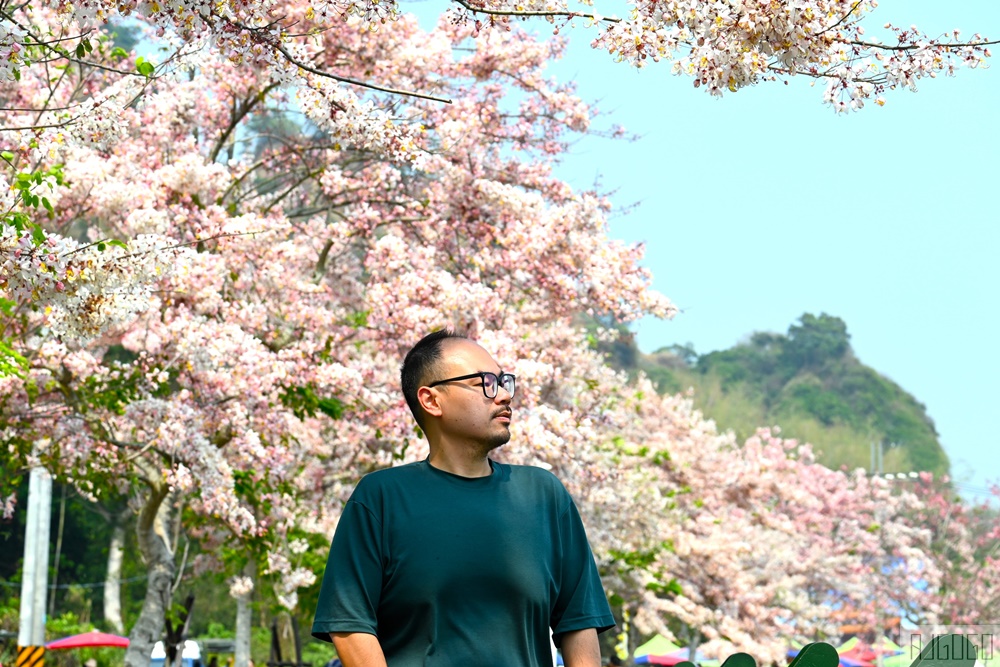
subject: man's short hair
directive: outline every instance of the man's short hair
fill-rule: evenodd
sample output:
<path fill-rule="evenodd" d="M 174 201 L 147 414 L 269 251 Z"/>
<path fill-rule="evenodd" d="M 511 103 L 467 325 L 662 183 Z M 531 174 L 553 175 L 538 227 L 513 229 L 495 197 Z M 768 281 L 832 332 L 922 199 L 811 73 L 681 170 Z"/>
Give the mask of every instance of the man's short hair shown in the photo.
<path fill-rule="evenodd" d="M 441 329 L 426 335 L 408 351 L 401 367 L 401 384 L 404 397 L 410 410 L 421 429 L 425 428 L 423 411 L 417 397 L 418 390 L 427 380 L 427 376 L 435 367 L 442 356 L 441 352 L 443 341 L 450 339 L 466 339 L 466 337 L 449 329 Z"/>

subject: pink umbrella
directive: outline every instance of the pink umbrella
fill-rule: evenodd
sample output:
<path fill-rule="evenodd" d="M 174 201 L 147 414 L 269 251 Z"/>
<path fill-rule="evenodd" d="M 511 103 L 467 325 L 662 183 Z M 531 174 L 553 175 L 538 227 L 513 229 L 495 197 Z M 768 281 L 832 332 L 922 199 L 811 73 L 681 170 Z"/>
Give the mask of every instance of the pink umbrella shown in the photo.
<path fill-rule="evenodd" d="M 665 654 L 661 655 L 643 655 L 635 658 L 634 662 L 638 665 L 640 664 L 659 665 L 671 667 L 685 661 L 687 657 L 681 657 L 671 654 Z"/>
<path fill-rule="evenodd" d="M 119 647 L 124 648 L 129 646 L 130 640 L 126 637 L 106 633 L 95 630 L 92 631 L 59 639 L 46 644 L 46 649 L 64 649 L 98 647 Z"/>

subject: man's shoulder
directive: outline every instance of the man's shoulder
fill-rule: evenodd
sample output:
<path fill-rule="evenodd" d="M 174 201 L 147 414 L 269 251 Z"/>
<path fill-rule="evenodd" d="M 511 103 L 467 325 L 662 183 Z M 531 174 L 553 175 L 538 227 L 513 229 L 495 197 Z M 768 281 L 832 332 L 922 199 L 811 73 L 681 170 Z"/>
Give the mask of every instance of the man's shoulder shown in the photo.
<path fill-rule="evenodd" d="M 540 466 L 499 463 L 502 468 L 507 470 L 506 476 L 510 478 L 514 483 L 519 483 L 543 486 L 557 492 L 566 493 L 565 487 L 558 477 L 549 470 Z"/>
<path fill-rule="evenodd" d="M 414 479 L 419 476 L 418 462 L 375 470 L 366 474 L 357 482 L 348 502 L 361 505 L 380 516 L 386 504 L 396 502 L 402 497 L 412 495 L 414 486 L 420 486 L 419 482 L 415 484 Z"/>
<path fill-rule="evenodd" d="M 368 473 L 363 476 L 358 485 L 359 487 L 363 485 L 373 487 L 392 485 L 400 482 L 404 482 L 420 474 L 421 467 L 427 464 L 423 461 L 418 461 L 405 464 L 376 470 Z"/>
<path fill-rule="evenodd" d="M 558 478 L 547 468 L 535 465 L 531 465 L 504 463 L 494 462 L 499 466 L 509 469 L 512 475 L 528 476 L 532 478 L 540 478 L 558 481 Z"/>

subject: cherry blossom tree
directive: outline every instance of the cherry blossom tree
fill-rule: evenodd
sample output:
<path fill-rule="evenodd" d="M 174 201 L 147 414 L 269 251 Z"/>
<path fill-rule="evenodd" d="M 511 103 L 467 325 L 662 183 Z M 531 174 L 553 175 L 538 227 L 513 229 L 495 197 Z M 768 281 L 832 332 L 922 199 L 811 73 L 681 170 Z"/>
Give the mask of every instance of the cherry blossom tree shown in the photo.
<path fill-rule="evenodd" d="M 900 494 L 883 479 L 831 470 L 815 462 L 809 446 L 779 438 L 773 430 L 763 429 L 741 444 L 729 433 L 721 433 L 693 408 L 689 396 L 658 397 L 649 385 L 640 383 L 628 400 L 629 409 L 616 412 L 619 461 L 639 461 L 632 474 L 643 477 L 629 485 L 642 490 L 634 508 L 622 502 L 615 508 L 620 521 L 605 524 L 609 533 L 601 551 L 606 563 L 606 582 L 639 631 L 677 635 L 693 653 L 698 650 L 719 658 L 744 650 L 763 660 L 780 661 L 791 639 L 806 640 L 837 635 L 832 613 L 845 606 L 883 615 L 906 607 L 925 614 L 935 606 L 938 570 L 930 561 L 930 533 L 911 513 L 920 504 L 913 494 Z M 602 486 L 586 495 L 597 506 Z"/>
<path fill-rule="evenodd" d="M 295 100 L 268 77 L 202 52 L 179 56 L 172 69 L 143 84 L 113 140 L 53 141 L 47 148 L 10 146 L 8 162 L 25 184 L 10 206 L 12 247 L 3 336 L 16 361 L 1 382 L 5 473 L 41 463 L 94 497 L 112 488 L 132 496 L 149 583 L 142 613 L 132 628 L 128 664 L 144 664 L 163 624 L 178 566 L 178 545 L 187 535 L 223 562 L 194 564 L 226 568 L 234 597 L 244 601 L 255 581 L 271 581 L 278 602 L 293 608 L 297 590 L 316 579 L 301 559 L 317 535 L 329 536 L 348 489 L 368 470 L 425 455 L 396 390 L 398 359 L 420 332 L 449 323 L 475 335 L 539 380 L 538 393 L 524 392 L 527 449 L 510 453 L 513 460 L 541 462 L 560 459 L 568 446 L 590 441 L 572 427 L 582 416 L 556 378 L 576 367 L 574 351 L 600 365 L 572 318 L 582 312 L 608 312 L 626 320 L 646 313 L 670 315 L 670 302 L 648 290 L 649 275 L 637 266 L 642 249 L 611 241 L 606 233 L 607 202 L 594 193 L 576 193 L 551 175 L 552 158 L 563 150 L 565 133 L 587 129 L 591 113 L 569 90 L 546 81 L 541 72 L 556 48 L 513 32 L 467 53 L 468 29 L 450 24 L 428 36 L 410 19 L 399 19 L 374 42 L 352 22 L 322 34 L 325 57 L 363 72 L 398 71 L 422 85 L 444 70 L 453 105 L 418 101 L 397 112 L 413 115 L 421 158 L 395 160 L 380 145 L 362 146 L 301 117 L 310 91 Z M 12 108 L 30 108 L 19 96 L 43 97 L 51 107 L 72 107 L 81 90 L 101 88 L 125 59 L 107 43 L 98 66 L 67 67 L 55 82 L 26 69 L 18 86 L 6 88 Z M 401 105 L 399 97 L 387 96 L 381 106 Z M 127 274 L 141 272 L 140 290 Z"/>
<path fill-rule="evenodd" d="M 994 487 L 990 497 L 977 503 L 966 501 L 957 495 L 947 478 L 936 479 L 927 473 L 922 473 L 913 490 L 920 502 L 913 507 L 909 518 L 914 524 L 924 526 L 931 534 L 929 554 L 935 567 L 940 573 L 935 592 L 935 605 L 930 616 L 919 620 L 957 626 L 987 623 L 993 615 L 1000 597 L 1000 527 L 996 521 L 997 509 L 994 501 L 1000 494 L 1000 488 Z"/>
<path fill-rule="evenodd" d="M 840 112 L 862 109 L 868 99 L 884 106 L 886 92 L 898 89 L 916 90 L 916 82 L 922 78 L 956 74 L 958 69 L 980 67 L 991 54 L 988 47 L 996 43 L 977 33 L 964 40 L 959 29 L 940 36 L 928 35 L 913 25 L 906 27 L 876 19 L 877 0 L 822 0 L 815 2 L 766 2 L 758 0 L 730 0 L 704 3 L 693 0 L 630 0 L 625 18 L 605 15 L 597 2 L 586 2 L 575 8 L 563 1 L 525 3 L 506 0 L 456 0 L 460 8 L 453 13 L 460 19 L 474 21 L 477 29 L 507 28 L 512 18 L 540 17 L 555 25 L 557 31 L 572 19 L 581 18 L 598 27 L 592 46 L 609 52 L 615 59 L 639 67 L 668 60 L 673 73 L 692 77 L 695 88 L 703 87 L 715 97 L 763 82 L 787 81 L 790 77 L 803 76 L 827 82 L 822 100 Z"/>

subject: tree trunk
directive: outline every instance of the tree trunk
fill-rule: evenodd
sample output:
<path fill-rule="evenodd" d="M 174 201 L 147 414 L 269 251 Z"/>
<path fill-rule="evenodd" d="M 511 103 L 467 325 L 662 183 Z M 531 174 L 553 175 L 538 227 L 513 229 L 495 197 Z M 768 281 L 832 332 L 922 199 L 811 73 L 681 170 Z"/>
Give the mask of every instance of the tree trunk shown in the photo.
<path fill-rule="evenodd" d="M 252 606 L 251 606 L 253 591 L 251 590 L 236 598 L 237 608 L 235 634 L 234 667 L 249 667 L 251 656 L 251 636 Z M 243 575 L 249 577 L 254 581 L 255 568 L 252 563 L 248 563 L 244 568 Z"/>
<path fill-rule="evenodd" d="M 690 633 L 689 654 L 688 660 L 693 663 L 698 664 L 696 658 L 701 638 L 701 634 L 699 628 L 692 628 Z"/>
<path fill-rule="evenodd" d="M 105 621 L 114 632 L 120 634 L 124 634 L 124 626 L 121 608 L 121 575 L 126 534 L 124 524 L 127 516 L 128 510 L 118 513 L 111 513 L 109 517 L 113 524 L 111 540 L 109 546 L 106 576 L 104 587 L 103 609 Z"/>
<path fill-rule="evenodd" d="M 149 667 L 151 653 L 154 643 L 162 638 L 166 612 L 171 606 L 172 588 L 175 571 L 174 555 L 168 531 L 170 509 L 168 501 L 169 489 L 164 482 L 151 485 L 150 495 L 138 518 L 137 533 L 139 548 L 148 569 L 147 588 L 142 610 L 129 635 L 130 643 L 125 656 L 125 667 Z"/>

